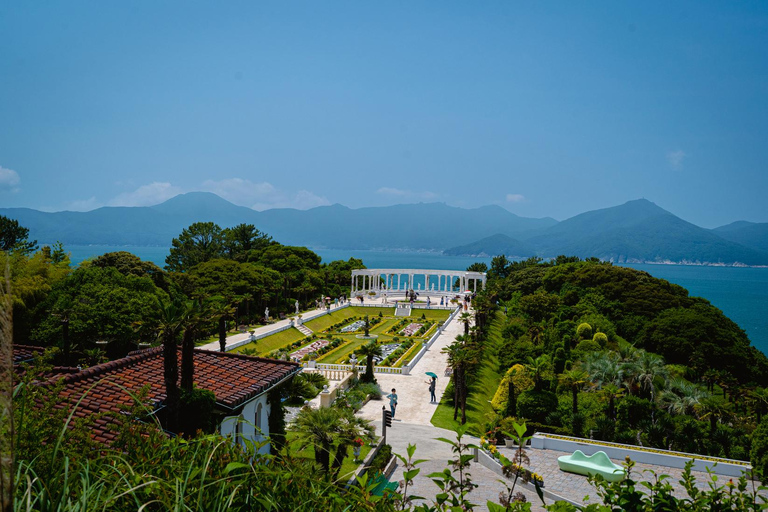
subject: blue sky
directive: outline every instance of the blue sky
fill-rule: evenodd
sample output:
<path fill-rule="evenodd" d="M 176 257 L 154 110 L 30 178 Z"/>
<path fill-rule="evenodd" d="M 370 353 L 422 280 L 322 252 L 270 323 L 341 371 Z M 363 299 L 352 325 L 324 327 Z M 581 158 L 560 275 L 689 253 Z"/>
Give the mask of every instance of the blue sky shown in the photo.
<path fill-rule="evenodd" d="M 768 2 L 235 2 L 2 2 L 0 17 L 0 206 L 85 210 L 107 205 L 150 205 L 186 191 L 210 190 L 237 204 L 259 209 L 340 203 L 352 207 L 438 201 L 467 208 L 497 203 L 520 215 L 558 219 L 643 197 L 694 223 L 710 228 L 740 219 L 768 222 Z"/>

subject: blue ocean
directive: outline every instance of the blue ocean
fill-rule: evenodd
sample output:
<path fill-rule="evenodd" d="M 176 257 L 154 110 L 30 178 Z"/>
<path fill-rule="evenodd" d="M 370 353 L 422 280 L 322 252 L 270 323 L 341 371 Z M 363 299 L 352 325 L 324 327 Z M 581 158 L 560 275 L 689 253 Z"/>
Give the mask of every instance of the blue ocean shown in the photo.
<path fill-rule="evenodd" d="M 768 268 L 753 268 L 636 264 L 627 264 L 626 266 L 645 271 L 657 278 L 662 278 L 688 289 L 691 295 L 706 298 L 745 330 L 753 344 L 764 353 L 768 354 L 768 280 Z M 490 266 L 490 258 L 453 257 L 431 252 L 415 252 L 332 250 L 315 249 L 325 262 L 353 257 L 362 259 L 365 265 L 370 268 L 432 269 L 463 270 L 472 263 L 482 261 Z M 66 250 L 70 252 L 74 265 L 82 261 L 109 252 L 122 250 L 131 252 L 144 260 L 151 261 L 162 267 L 168 252 L 168 247 L 124 246 L 67 246 Z"/>

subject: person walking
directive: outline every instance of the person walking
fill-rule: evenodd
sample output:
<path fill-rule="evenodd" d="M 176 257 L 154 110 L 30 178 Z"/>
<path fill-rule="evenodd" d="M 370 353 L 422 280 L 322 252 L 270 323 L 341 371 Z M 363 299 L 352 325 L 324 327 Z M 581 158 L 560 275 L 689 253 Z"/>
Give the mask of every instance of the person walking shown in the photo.
<path fill-rule="evenodd" d="M 430 403 L 432 403 L 436 402 L 435 392 L 436 388 L 436 377 L 431 377 L 431 380 L 427 381 L 429 385 L 430 397 Z"/>
<path fill-rule="evenodd" d="M 396 389 L 392 387 L 391 393 L 385 397 L 390 400 L 390 406 L 392 419 L 396 418 L 395 417 L 395 414 L 398 402 L 398 397 L 396 393 Z"/>

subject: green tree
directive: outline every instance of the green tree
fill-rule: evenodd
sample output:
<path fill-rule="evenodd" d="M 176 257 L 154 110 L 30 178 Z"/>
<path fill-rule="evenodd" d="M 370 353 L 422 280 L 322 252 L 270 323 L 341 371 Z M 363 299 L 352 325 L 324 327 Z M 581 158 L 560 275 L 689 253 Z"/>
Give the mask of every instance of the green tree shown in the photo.
<path fill-rule="evenodd" d="M 225 229 L 223 233 L 225 249 L 229 258 L 239 261 L 254 261 L 258 260 L 264 250 L 274 242 L 271 236 L 257 229 L 254 225 L 242 223 L 230 228 Z"/>
<path fill-rule="evenodd" d="M 22 226 L 16 220 L 0 215 L 0 251 L 4 251 L 9 252 L 14 251 L 26 254 L 33 252 L 37 249 L 37 240 L 28 241 L 29 233 L 29 229 Z"/>
<path fill-rule="evenodd" d="M 197 222 L 184 229 L 178 238 L 173 239 L 169 255 L 166 258 L 166 269 L 173 272 L 186 272 L 201 263 L 217 258 L 221 258 L 224 254 L 224 233 L 218 225 L 212 222 Z"/>
<path fill-rule="evenodd" d="M 574 415 L 578 414 L 578 393 L 588 382 L 589 374 L 581 368 L 575 367 L 560 374 L 558 377 L 559 384 L 569 390 L 572 394 L 572 414 Z"/>
<path fill-rule="evenodd" d="M 308 407 L 303 407 L 298 414 L 294 423 L 291 428 L 295 433 L 301 449 L 311 445 L 314 449 L 315 460 L 322 469 L 324 476 L 330 476 L 330 457 L 332 445 L 335 441 L 341 423 L 342 411 L 334 407 L 322 407 L 315 409 Z"/>
<path fill-rule="evenodd" d="M 166 390 L 166 405 L 168 410 L 167 427 L 172 432 L 178 432 L 178 410 L 179 398 L 178 377 L 179 373 L 178 366 L 178 345 L 179 337 L 185 327 L 188 320 L 188 306 L 182 301 L 177 299 L 172 301 L 157 300 L 158 317 L 157 330 L 163 346 L 163 354 L 164 382 Z"/>
<path fill-rule="evenodd" d="M 754 469 L 764 483 L 768 482 L 768 416 L 765 416 L 755 431 L 752 436 L 752 445 L 750 453 L 750 459 Z"/>
<path fill-rule="evenodd" d="M 377 344 L 375 340 L 372 340 L 367 343 L 359 347 L 356 352 L 360 356 L 366 358 L 366 371 L 360 378 L 360 382 L 375 382 L 376 380 L 374 374 L 374 357 L 381 357 L 383 353 L 380 345 Z"/>
<path fill-rule="evenodd" d="M 112 357 L 121 356 L 136 348 L 136 344 L 142 340 L 142 332 L 135 327 L 142 324 L 151 324 L 157 315 L 157 300 L 168 300 L 168 295 L 156 286 L 150 278 L 122 274 L 113 267 L 102 268 L 83 265 L 56 283 L 40 307 L 40 311 L 48 313 L 41 318 L 31 337 L 35 343 L 46 346 L 61 339 L 63 329 L 70 335 L 73 349 L 82 355 L 85 351 L 96 347 L 96 341 L 108 341 L 108 354 Z"/>

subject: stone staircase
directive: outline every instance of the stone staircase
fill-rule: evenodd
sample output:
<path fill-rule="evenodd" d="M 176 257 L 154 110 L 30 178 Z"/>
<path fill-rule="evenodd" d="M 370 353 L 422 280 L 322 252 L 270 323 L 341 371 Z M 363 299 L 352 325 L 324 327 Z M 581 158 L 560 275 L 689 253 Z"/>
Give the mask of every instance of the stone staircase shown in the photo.
<path fill-rule="evenodd" d="M 407 304 L 398 304 L 398 305 L 395 311 L 395 316 L 398 317 L 407 317 L 411 315 L 411 309 L 410 304 L 406 303 Z"/>
<path fill-rule="evenodd" d="M 296 329 L 298 329 L 300 332 L 306 336 L 311 336 L 314 332 L 303 324 L 300 325 L 295 325 Z"/>

